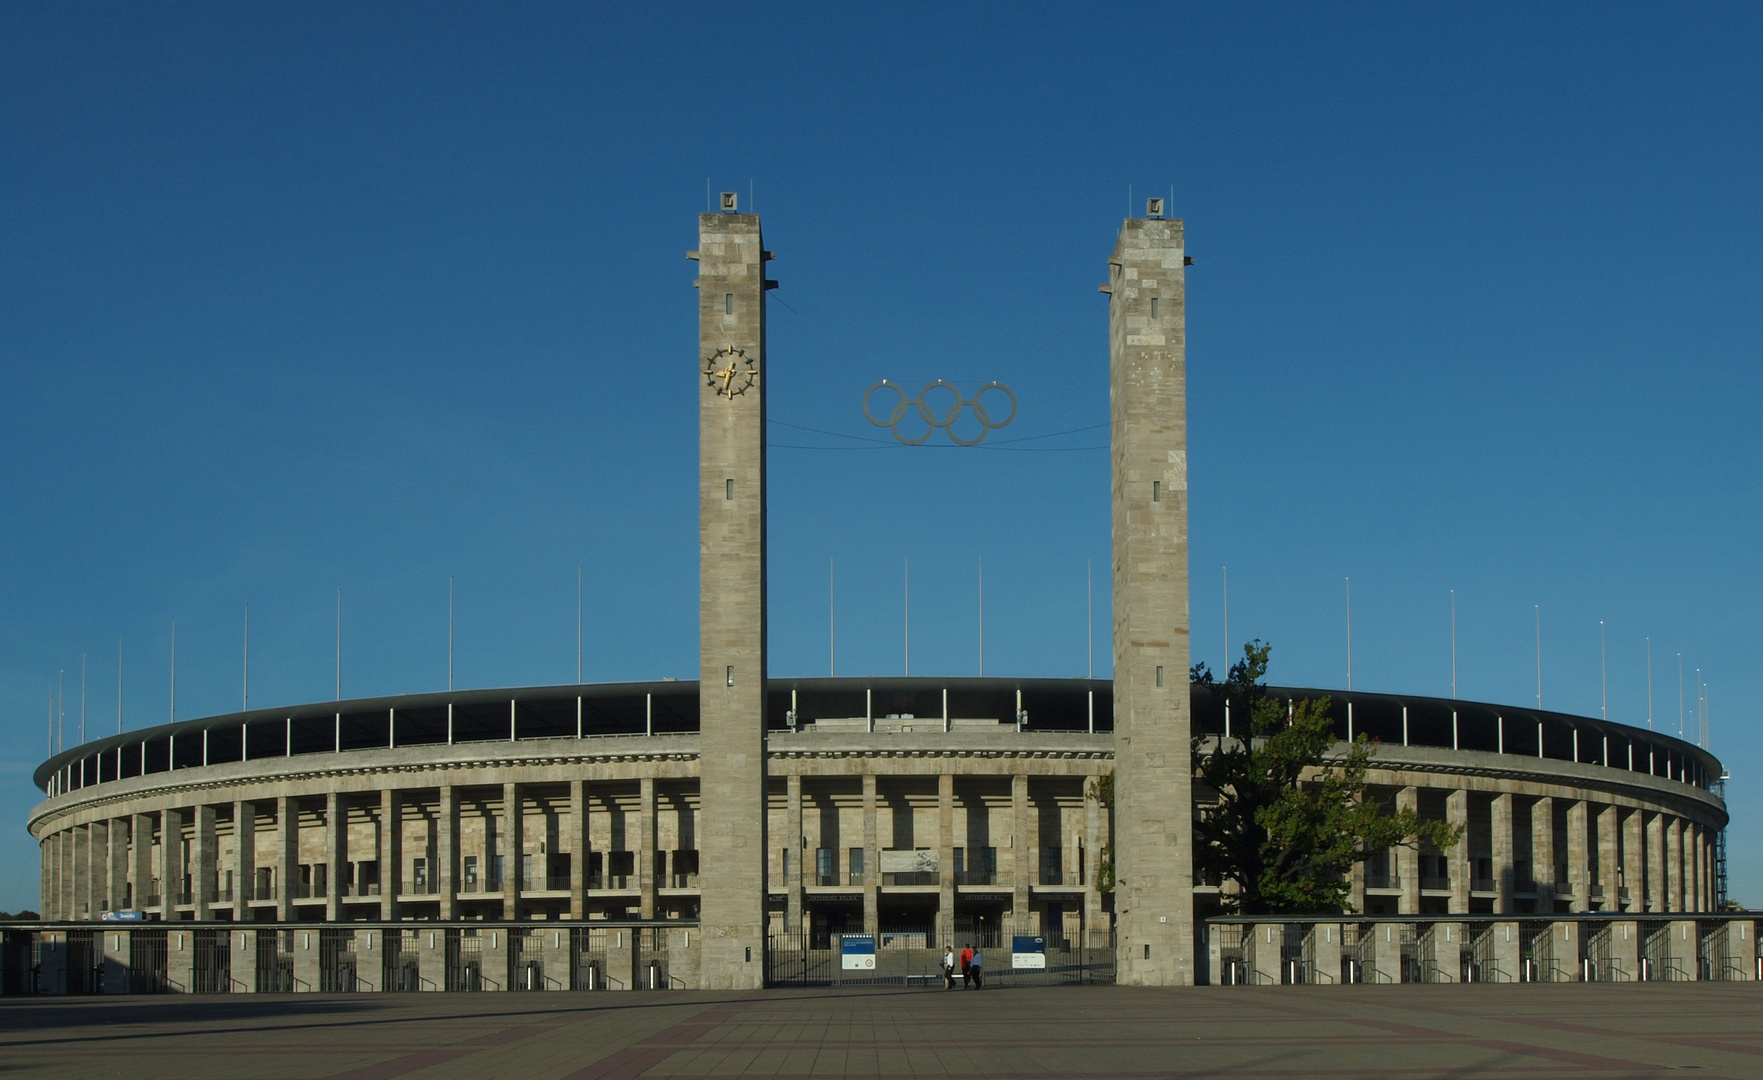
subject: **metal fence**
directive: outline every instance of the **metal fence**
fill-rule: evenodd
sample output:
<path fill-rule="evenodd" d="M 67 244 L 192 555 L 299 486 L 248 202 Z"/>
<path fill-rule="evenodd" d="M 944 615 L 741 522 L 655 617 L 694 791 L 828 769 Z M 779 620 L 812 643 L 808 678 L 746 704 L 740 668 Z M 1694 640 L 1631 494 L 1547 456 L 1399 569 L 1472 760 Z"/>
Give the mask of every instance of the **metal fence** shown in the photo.
<path fill-rule="evenodd" d="M 1045 937 L 1039 934 L 1019 934 L 1009 921 L 988 920 L 982 925 L 957 926 L 945 941 L 923 926 L 883 927 L 877 935 L 835 934 L 826 936 L 827 945 L 821 946 L 809 932 L 772 934 L 766 956 L 767 985 L 786 986 L 891 985 L 941 987 L 945 945 L 958 955 L 968 944 L 979 948 L 982 958 L 978 983 L 982 986 L 1111 984 L 1115 977 L 1114 943 L 1111 931 L 1092 931 L 1086 937 Z M 874 946 L 863 968 L 845 965 L 846 939 Z M 1019 955 L 1025 966 L 1016 967 L 1014 948 L 1018 937 L 1037 941 L 1041 948 Z M 957 968 L 955 983 L 972 985 Z"/>
<path fill-rule="evenodd" d="M 191 934 L 192 961 L 190 993 L 230 993 L 233 989 L 231 966 L 231 933 L 224 929 L 201 929 Z"/>

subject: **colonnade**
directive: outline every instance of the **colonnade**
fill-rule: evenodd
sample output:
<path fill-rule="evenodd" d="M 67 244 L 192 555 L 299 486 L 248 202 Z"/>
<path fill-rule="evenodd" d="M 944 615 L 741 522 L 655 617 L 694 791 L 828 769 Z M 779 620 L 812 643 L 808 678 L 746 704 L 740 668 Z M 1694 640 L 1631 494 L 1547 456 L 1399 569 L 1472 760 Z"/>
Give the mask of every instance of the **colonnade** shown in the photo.
<path fill-rule="evenodd" d="M 1659 807 L 1541 793 L 1552 789 L 1540 784 L 1525 784 L 1526 791 L 1482 791 L 1411 784 L 1393 790 L 1395 808 L 1422 811 L 1423 792 L 1435 802 L 1442 795 L 1444 822 L 1462 828 L 1459 841 L 1443 852 L 1422 851 L 1412 845 L 1395 848 L 1386 874 L 1375 860 L 1356 869 L 1352 883 L 1354 909 L 1375 914 L 1497 914 L 1607 911 L 1641 913 L 1706 912 L 1716 908 L 1715 856 L 1719 830 L 1706 822 Z"/>
<path fill-rule="evenodd" d="M 424 918 L 587 918 L 589 912 L 647 919 L 696 887 L 696 851 L 680 847 L 681 821 L 689 844 L 696 785 L 646 777 L 602 786 L 586 780 L 465 787 L 455 785 L 208 803 L 92 820 L 57 830 L 41 840 L 43 916 L 55 920 L 97 919 L 107 910 L 133 910 L 161 920 L 295 921 Z M 674 796 L 667 837 L 658 837 L 657 789 Z M 675 846 L 657 849 L 658 838 Z"/>

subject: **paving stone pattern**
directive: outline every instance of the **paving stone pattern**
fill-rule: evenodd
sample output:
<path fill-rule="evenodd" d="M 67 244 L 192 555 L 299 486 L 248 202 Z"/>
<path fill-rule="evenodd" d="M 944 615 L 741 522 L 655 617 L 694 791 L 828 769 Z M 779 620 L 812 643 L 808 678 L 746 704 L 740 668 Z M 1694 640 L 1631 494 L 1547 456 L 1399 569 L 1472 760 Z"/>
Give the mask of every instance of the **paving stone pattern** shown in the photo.
<path fill-rule="evenodd" d="M 702 992 L 636 994 L 352 995 L 246 998 L 0 999 L 0 1076 L 202 1080 L 494 1078 L 498 1080 L 783 1077 L 913 1078 L 1070 1077 L 1092 1078 L 1229 1077 L 1523 1078 L 1763 1076 L 1763 995 L 1753 983 L 1682 986 L 1416 986 L 1220 989 L 1050 988 L 948 992 L 937 990 Z"/>

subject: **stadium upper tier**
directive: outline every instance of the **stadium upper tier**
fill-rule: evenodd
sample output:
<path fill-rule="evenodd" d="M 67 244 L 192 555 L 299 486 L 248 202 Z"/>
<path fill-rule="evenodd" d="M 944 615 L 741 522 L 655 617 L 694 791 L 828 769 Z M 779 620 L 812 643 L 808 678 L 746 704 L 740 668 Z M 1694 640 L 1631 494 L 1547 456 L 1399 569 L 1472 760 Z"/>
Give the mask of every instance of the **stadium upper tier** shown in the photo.
<path fill-rule="evenodd" d="M 698 732 L 698 686 L 694 680 L 468 690 L 322 702 L 191 719 L 109 736 L 57 753 L 35 770 L 35 784 L 51 796 L 123 779 L 243 761 L 407 747 L 641 736 L 661 738 Z M 1328 699 L 1337 734 L 1345 740 L 1362 733 L 1385 745 L 1468 751 L 1595 765 L 1667 779 L 1708 791 L 1721 777 L 1720 763 L 1709 751 L 1659 731 L 1560 712 L 1431 697 L 1272 686 L 1268 694 L 1281 699 Z M 1015 730 L 1042 734 L 1112 732 L 1112 693 L 1109 679 L 911 678 L 779 678 L 768 681 L 766 726 L 771 730 L 913 733 Z M 1191 687 L 1195 731 L 1210 735 L 1243 735 L 1244 711 L 1216 688 Z"/>

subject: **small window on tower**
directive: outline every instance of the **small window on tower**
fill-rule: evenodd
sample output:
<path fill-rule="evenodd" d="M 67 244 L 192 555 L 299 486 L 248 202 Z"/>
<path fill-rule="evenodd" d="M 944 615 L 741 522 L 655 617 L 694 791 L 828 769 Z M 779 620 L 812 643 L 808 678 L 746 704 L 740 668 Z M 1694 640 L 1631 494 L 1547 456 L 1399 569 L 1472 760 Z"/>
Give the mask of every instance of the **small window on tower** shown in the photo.
<path fill-rule="evenodd" d="M 1158 317 L 1158 298 L 1152 297 L 1150 301 L 1150 316 L 1154 319 Z"/>
<path fill-rule="evenodd" d="M 732 665 L 727 667 L 726 672 L 726 684 L 729 688 L 734 686 L 734 669 Z"/>
<path fill-rule="evenodd" d="M 730 478 L 725 481 L 725 499 L 731 501 L 734 496 L 734 480 Z"/>
<path fill-rule="evenodd" d="M 1164 667 L 1160 665 L 1155 667 L 1155 685 L 1160 688 L 1164 685 Z"/>
<path fill-rule="evenodd" d="M 733 298 L 732 293 L 728 294 L 725 294 L 725 314 L 733 314 Z"/>
<path fill-rule="evenodd" d="M 1154 480 L 1153 483 L 1153 502 L 1160 502 L 1160 481 Z"/>

